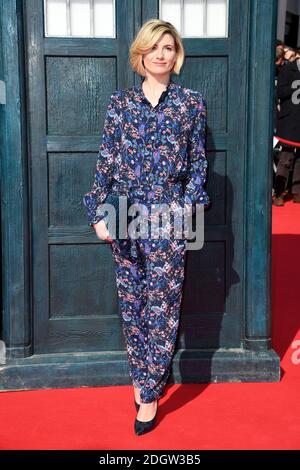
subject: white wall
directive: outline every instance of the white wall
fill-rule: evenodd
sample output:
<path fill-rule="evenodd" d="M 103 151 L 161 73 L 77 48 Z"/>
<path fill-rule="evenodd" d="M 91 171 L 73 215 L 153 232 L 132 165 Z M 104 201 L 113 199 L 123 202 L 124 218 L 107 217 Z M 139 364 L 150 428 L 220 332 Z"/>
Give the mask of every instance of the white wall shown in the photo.
<path fill-rule="evenodd" d="M 287 6 L 287 0 L 278 0 L 278 13 L 277 32 L 277 39 L 284 41 L 285 21 Z"/>

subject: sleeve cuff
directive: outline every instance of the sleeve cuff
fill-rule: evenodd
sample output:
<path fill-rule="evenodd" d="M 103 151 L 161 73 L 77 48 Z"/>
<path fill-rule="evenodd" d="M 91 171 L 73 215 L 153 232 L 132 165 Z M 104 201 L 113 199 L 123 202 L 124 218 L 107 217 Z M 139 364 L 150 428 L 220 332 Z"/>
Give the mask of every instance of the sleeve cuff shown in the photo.
<path fill-rule="evenodd" d="M 107 216 L 106 212 L 105 214 L 102 214 L 98 216 L 96 216 L 93 218 L 89 218 L 89 220 L 88 225 L 92 227 L 93 227 L 94 224 L 96 224 L 102 220 Z"/>
<path fill-rule="evenodd" d="M 207 193 L 203 190 L 200 196 L 194 197 L 196 196 L 190 196 L 189 194 L 185 194 L 184 199 L 185 203 L 187 204 L 191 204 L 193 207 L 193 212 L 195 212 L 195 205 L 198 204 L 202 204 L 206 207 L 208 207 L 211 203 L 210 197 L 209 197 Z"/>

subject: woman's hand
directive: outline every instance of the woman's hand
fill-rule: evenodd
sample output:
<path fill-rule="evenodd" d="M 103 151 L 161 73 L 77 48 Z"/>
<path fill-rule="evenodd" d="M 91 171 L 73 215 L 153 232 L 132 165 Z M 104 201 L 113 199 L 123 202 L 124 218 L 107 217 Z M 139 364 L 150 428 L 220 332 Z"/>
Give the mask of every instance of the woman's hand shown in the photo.
<path fill-rule="evenodd" d="M 95 230 L 98 237 L 99 238 L 102 240 L 107 241 L 111 243 L 113 241 L 109 234 L 107 227 L 106 229 L 106 224 L 104 220 L 102 218 L 102 220 L 95 224 L 93 224 L 93 226 Z"/>

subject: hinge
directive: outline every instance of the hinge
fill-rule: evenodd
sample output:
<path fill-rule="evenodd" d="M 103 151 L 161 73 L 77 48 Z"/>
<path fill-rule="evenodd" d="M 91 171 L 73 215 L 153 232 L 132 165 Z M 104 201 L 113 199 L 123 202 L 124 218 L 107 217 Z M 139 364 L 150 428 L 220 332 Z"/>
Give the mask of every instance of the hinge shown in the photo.
<path fill-rule="evenodd" d="M 5 105 L 6 103 L 6 89 L 5 82 L 2 80 L 0 80 L 0 104 L 1 104 Z"/>
<path fill-rule="evenodd" d="M 6 347 L 4 341 L 0 340 L 0 364 L 6 364 Z"/>

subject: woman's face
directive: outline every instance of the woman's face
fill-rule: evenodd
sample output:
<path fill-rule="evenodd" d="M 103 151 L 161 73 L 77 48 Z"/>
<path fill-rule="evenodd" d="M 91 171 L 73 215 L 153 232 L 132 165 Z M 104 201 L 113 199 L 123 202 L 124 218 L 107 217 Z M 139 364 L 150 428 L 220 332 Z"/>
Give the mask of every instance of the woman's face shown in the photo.
<path fill-rule="evenodd" d="M 154 45 L 148 53 L 143 55 L 144 61 L 144 66 L 149 74 L 158 76 L 161 75 L 170 74 L 172 70 L 177 58 L 177 54 L 175 48 L 175 42 L 173 36 L 165 32 L 161 37 Z"/>

